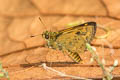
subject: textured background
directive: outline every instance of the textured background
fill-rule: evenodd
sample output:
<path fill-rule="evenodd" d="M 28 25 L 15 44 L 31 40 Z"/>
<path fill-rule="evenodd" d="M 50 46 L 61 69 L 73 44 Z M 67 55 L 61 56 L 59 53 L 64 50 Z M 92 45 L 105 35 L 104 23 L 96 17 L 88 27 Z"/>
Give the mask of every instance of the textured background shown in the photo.
<path fill-rule="evenodd" d="M 100 54 L 98 54 L 101 59 L 104 57 L 106 61 L 106 66 L 111 66 L 116 58 L 120 61 L 120 36 L 119 38 L 120 32 L 120 1 L 118 0 L 0 0 L 0 60 L 2 63 L 4 67 L 9 73 L 11 80 L 43 80 L 50 79 L 54 78 L 54 79 L 58 78 L 61 80 L 61 77 L 56 74 L 56 73 L 43 69 L 43 67 L 35 67 L 29 66 L 29 63 L 34 63 L 33 65 L 39 65 L 43 62 L 47 62 L 46 64 L 50 67 L 60 71 L 67 74 L 77 76 L 89 78 L 95 78 L 100 77 L 102 76 L 102 72 L 100 68 L 94 61 L 91 65 L 89 62 L 91 57 L 89 52 L 84 52 L 86 53 L 81 55 L 84 61 L 83 64 L 72 64 L 72 60 L 66 55 L 58 51 L 46 48 L 42 46 L 45 43 L 41 36 L 37 36 L 33 38 L 30 37 L 30 35 L 34 35 L 41 34 L 43 31 L 48 30 L 59 30 L 63 28 L 61 27 L 71 22 L 83 20 L 88 21 L 96 21 L 98 25 L 99 24 L 106 26 L 104 27 L 108 27 L 111 29 L 111 33 L 108 37 L 107 39 L 111 44 L 112 45 L 115 52 L 113 55 L 110 55 L 110 50 L 106 42 L 105 44 L 104 53 L 103 50 L 100 46 L 102 45 L 100 40 L 95 40 L 92 42 L 93 44 L 97 49 L 99 53 Z M 117 66 L 113 72 L 114 75 L 119 75 L 120 73 L 120 65 Z M 41 16 L 44 21 L 46 25 L 46 27 L 43 26 L 39 20 L 39 16 Z M 97 32 L 98 34 L 102 34 L 102 33 L 99 29 Z M 25 65 L 27 66 L 29 67 L 25 67 Z"/>

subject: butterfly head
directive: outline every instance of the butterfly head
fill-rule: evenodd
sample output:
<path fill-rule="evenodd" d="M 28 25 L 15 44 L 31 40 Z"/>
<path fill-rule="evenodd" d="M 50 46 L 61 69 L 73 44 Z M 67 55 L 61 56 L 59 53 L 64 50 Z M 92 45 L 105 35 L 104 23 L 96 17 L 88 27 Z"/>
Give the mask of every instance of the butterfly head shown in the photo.
<path fill-rule="evenodd" d="M 42 37 L 46 39 L 47 40 L 55 40 L 56 38 L 57 32 L 45 31 L 44 33 L 43 31 Z"/>
<path fill-rule="evenodd" d="M 48 31 L 44 31 L 46 32 L 43 32 L 42 36 L 43 38 L 47 39 L 51 38 L 50 37 L 49 38 L 50 34 Z"/>

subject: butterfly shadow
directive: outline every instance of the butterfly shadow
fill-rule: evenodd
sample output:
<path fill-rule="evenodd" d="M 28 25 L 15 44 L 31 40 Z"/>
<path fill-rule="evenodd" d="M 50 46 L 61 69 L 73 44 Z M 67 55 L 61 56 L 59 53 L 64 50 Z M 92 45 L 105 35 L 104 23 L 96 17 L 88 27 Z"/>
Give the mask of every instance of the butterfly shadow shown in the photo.
<path fill-rule="evenodd" d="M 71 66 L 73 67 L 75 65 L 79 63 L 76 63 L 76 62 L 44 62 L 44 61 L 41 61 L 41 62 L 36 62 L 36 63 L 27 63 L 27 64 L 20 64 L 20 66 L 26 68 L 26 67 L 31 67 L 31 66 L 38 67 L 41 65 L 45 63 L 48 67 L 70 67 Z M 73 65 L 73 66 L 72 65 Z"/>

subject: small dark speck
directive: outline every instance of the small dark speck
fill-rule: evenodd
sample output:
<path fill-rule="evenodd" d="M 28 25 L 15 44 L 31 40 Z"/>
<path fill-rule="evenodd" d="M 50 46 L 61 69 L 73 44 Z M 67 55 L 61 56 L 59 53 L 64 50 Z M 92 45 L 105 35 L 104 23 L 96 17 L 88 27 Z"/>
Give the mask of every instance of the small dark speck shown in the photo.
<path fill-rule="evenodd" d="M 80 35 L 80 32 L 76 32 L 77 35 Z"/>

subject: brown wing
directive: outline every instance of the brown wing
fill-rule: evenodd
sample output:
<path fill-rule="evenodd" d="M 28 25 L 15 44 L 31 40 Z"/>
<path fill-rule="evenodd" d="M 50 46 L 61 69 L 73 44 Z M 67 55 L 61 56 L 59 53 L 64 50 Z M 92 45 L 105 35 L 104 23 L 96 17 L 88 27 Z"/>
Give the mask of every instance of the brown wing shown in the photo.
<path fill-rule="evenodd" d="M 80 62 L 82 60 L 79 55 L 79 53 L 84 53 L 84 52 L 86 49 L 86 42 L 90 43 L 94 36 L 95 36 L 96 30 L 96 23 L 94 22 L 89 22 L 79 25 L 69 28 L 62 30 L 58 32 L 60 34 L 56 35 L 56 39 L 52 46 L 52 47 L 57 48 L 62 51 L 64 52 L 68 52 L 68 54 L 70 57 L 71 58 L 76 62 Z"/>
<path fill-rule="evenodd" d="M 80 62 L 82 60 L 79 55 L 79 53 L 84 53 L 84 52 L 86 48 L 86 43 L 83 37 L 79 36 L 78 36 L 74 33 L 77 33 L 75 31 L 67 34 L 60 35 L 56 40 L 53 45 L 53 47 L 55 47 L 60 50 L 64 52 L 68 52 L 69 57 L 73 59 L 71 60 L 74 60 L 76 62 Z"/>
<path fill-rule="evenodd" d="M 86 41 L 86 42 L 90 43 L 94 37 L 96 32 L 96 22 L 87 22 L 83 24 L 82 24 L 72 27 L 59 31 L 61 34 L 67 34 L 72 32 L 76 32 L 76 34 L 82 36 Z"/>

